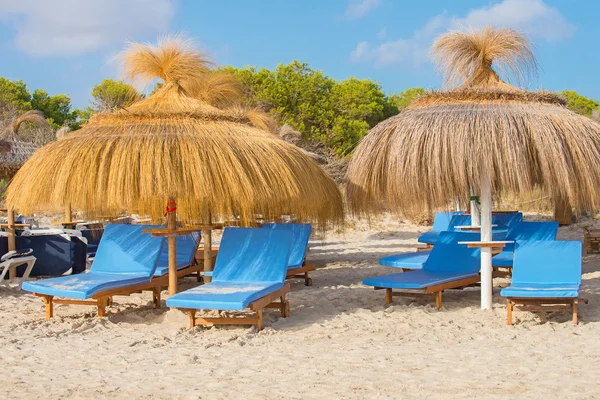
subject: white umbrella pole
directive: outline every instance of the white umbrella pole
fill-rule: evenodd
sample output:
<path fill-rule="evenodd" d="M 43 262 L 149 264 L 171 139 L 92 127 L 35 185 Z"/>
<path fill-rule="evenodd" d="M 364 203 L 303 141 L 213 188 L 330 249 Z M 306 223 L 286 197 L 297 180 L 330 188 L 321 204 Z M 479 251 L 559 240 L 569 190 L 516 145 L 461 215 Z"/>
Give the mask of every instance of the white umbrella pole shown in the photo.
<path fill-rule="evenodd" d="M 492 240 L 492 200 L 490 180 L 486 175 L 481 180 L 480 190 L 481 212 L 481 242 L 488 242 Z M 491 309 L 492 305 L 492 249 L 489 247 L 481 247 L 481 309 Z"/>
<path fill-rule="evenodd" d="M 479 226 L 481 225 L 480 214 L 479 206 L 474 198 L 477 195 L 471 186 L 470 190 L 470 194 L 471 200 L 470 200 L 471 224 L 473 226 Z"/>

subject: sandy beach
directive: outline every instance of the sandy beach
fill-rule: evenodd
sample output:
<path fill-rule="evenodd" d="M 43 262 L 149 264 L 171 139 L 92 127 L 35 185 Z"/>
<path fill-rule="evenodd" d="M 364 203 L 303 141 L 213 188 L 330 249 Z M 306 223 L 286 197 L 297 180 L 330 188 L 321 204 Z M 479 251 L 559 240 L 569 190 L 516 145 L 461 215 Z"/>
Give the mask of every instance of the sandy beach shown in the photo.
<path fill-rule="evenodd" d="M 352 222 L 343 233 L 330 232 L 323 240 L 312 240 L 309 260 L 319 267 L 313 276 L 314 287 L 305 287 L 300 279 L 292 284 L 290 319 L 280 318 L 276 311 L 269 312 L 262 333 L 247 327 L 188 328 L 187 316 L 177 310 L 152 310 L 150 293 L 116 298 L 106 318 L 98 319 L 92 307 L 56 305 L 54 320 L 45 321 L 42 300 L 13 288 L 0 288 L 0 358 L 3 362 L 0 377 L 0 398 L 10 399 L 101 398 L 184 399 L 211 398 L 278 399 L 369 398 L 561 398 L 590 399 L 599 397 L 600 343 L 600 256 L 584 256 L 582 297 L 589 299 L 589 305 L 580 305 L 580 325 L 572 326 L 569 314 L 554 313 L 548 317 L 516 311 L 516 325 L 506 326 L 506 306 L 498 291 L 509 283 L 506 279 L 495 279 L 493 311 L 480 311 L 478 288 L 444 292 L 444 309 L 436 310 L 431 299 L 394 298 L 393 306 L 384 307 L 384 294 L 361 284 L 363 278 L 397 271 L 377 264 L 378 257 L 398 252 L 413 251 L 423 227 L 386 218 L 368 225 L 364 222 Z M 559 239 L 581 240 L 584 222 L 560 229 Z M 195 286 L 195 277 L 182 281 L 182 288 Z"/>

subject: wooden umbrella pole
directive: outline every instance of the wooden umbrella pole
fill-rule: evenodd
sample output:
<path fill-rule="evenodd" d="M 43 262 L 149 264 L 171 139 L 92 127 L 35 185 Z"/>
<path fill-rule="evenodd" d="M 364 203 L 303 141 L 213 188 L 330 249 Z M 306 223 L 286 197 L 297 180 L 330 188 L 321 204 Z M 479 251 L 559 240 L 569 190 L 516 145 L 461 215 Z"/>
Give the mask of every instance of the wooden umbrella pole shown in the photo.
<path fill-rule="evenodd" d="M 72 216 L 71 205 L 70 203 L 65 206 L 65 221 L 67 222 L 71 222 L 72 220 Z"/>
<path fill-rule="evenodd" d="M 480 190 L 481 200 L 481 242 L 488 242 L 492 240 L 492 200 L 490 179 L 485 175 L 481 180 Z M 481 309 L 492 309 L 492 288 L 493 284 L 492 269 L 492 247 L 481 247 Z"/>
<path fill-rule="evenodd" d="M 15 214 L 13 208 L 8 208 L 7 215 L 8 213 L 8 251 L 12 251 L 16 250 L 15 226 Z M 12 279 L 16 278 L 16 268 L 9 268 L 9 279 Z"/>
<path fill-rule="evenodd" d="M 202 231 L 202 235 L 204 240 L 204 271 L 205 273 L 204 278 L 204 282 L 207 283 L 212 281 L 212 276 L 207 276 L 205 272 L 212 272 L 213 268 L 212 259 L 212 230 L 208 229 Z M 211 215 L 209 212 L 208 215 L 207 225 L 211 225 Z"/>
<path fill-rule="evenodd" d="M 177 251 L 176 249 L 177 237 L 173 235 L 168 237 L 168 270 L 169 284 L 168 291 L 169 295 L 173 295 L 177 293 Z M 167 210 L 166 214 L 167 218 L 167 229 L 170 231 L 177 231 L 176 218 L 176 203 L 174 199 L 170 199 L 167 203 Z"/>

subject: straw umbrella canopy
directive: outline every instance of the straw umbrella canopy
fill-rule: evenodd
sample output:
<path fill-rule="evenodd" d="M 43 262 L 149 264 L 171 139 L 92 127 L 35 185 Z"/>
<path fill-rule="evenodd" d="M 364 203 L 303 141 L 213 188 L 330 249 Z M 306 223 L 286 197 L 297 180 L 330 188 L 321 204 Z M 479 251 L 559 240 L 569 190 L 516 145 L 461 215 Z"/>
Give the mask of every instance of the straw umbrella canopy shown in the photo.
<path fill-rule="evenodd" d="M 414 101 L 409 109 L 375 126 L 357 148 L 349 166 L 347 193 L 351 209 L 357 214 L 372 214 L 386 209 L 409 214 L 427 205 L 440 207 L 447 206 L 449 200 L 458 197 L 466 200 L 470 189 L 474 188 L 481 196 L 482 241 L 491 241 L 491 194 L 507 189 L 519 193 L 541 188 L 557 201 L 568 201 L 578 210 L 596 210 L 600 202 L 600 125 L 588 118 L 569 111 L 563 98 L 545 91 L 530 92 L 504 82 L 496 71 L 514 81 L 521 82 L 535 71 L 537 65 L 529 42 L 518 31 L 489 28 L 469 33 L 451 32 L 439 37 L 433 47 L 435 59 L 444 71 L 446 80 L 452 89 L 429 92 Z M 482 247 L 482 308 L 491 308 L 491 249 Z"/>
<path fill-rule="evenodd" d="M 180 221 L 185 224 L 206 223 L 210 217 L 226 219 L 238 215 L 242 224 L 248 224 L 257 213 L 269 218 L 289 213 L 324 228 L 328 222 L 340 223 L 343 218 L 342 197 L 336 185 L 315 162 L 271 132 L 258 128 L 256 113 L 238 107 L 219 109 L 192 95 L 205 80 L 210 66 L 205 55 L 193 49 L 190 42 L 178 36 L 160 39 L 157 45 L 131 44 L 122 55 L 126 78 L 150 81 L 159 77 L 164 83 L 161 88 L 148 97 L 118 111 L 97 114 L 81 129 L 41 148 L 23 166 L 14 178 L 7 191 L 7 202 L 22 212 L 60 209 L 68 204 L 89 214 L 110 214 L 123 210 L 132 211 L 151 216 L 154 221 L 163 221 L 166 214 L 169 232 L 176 230 L 175 208 Z M 169 235 L 169 293 L 176 293 L 175 237 Z"/>
<path fill-rule="evenodd" d="M 27 123 L 42 125 L 48 124 L 42 112 L 35 110 L 30 110 L 12 119 L 6 127 L 0 140 L 0 177 L 6 178 L 10 179 L 24 163 L 38 148 L 35 144 L 18 140 L 17 137 L 19 130 Z"/>

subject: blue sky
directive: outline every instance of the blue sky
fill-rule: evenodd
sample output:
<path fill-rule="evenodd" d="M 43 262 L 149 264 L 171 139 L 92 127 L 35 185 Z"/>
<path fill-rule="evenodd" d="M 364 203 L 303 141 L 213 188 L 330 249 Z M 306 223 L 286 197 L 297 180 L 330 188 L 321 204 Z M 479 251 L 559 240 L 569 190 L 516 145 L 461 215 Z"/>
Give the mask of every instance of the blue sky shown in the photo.
<path fill-rule="evenodd" d="M 600 13 L 600 1 L 518 0 L 436 0 L 412 1 L 384 0 L 258 0 L 254 1 L 240 0 L 0 0 L 0 76 L 23 80 L 30 89 L 43 88 L 51 94 L 67 93 L 77 107 L 88 105 L 91 88 L 103 78 L 119 78 L 119 66 L 115 57 L 127 41 L 154 41 L 158 35 L 171 32 L 183 32 L 193 38 L 221 64 L 239 66 L 248 65 L 270 68 L 297 58 L 339 80 L 350 77 L 367 78 L 380 82 L 386 92 L 398 92 L 410 87 L 440 88 L 442 80 L 429 58 L 429 47 L 436 36 L 450 29 L 462 29 L 490 24 L 502 27 L 508 26 L 525 32 L 532 41 L 541 67 L 537 78 L 529 82 L 529 89 L 543 88 L 553 90 L 571 89 L 600 100 L 598 37 L 600 33 L 597 17 Z"/>

